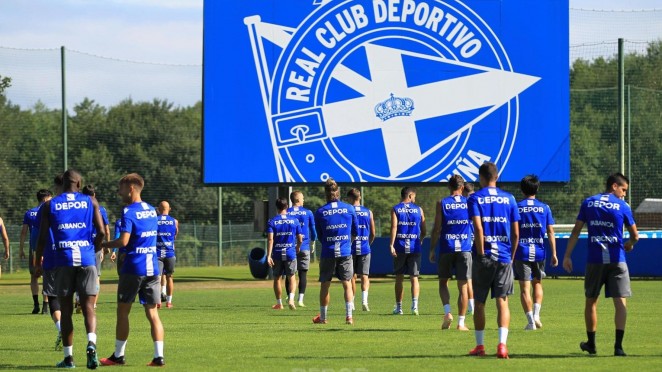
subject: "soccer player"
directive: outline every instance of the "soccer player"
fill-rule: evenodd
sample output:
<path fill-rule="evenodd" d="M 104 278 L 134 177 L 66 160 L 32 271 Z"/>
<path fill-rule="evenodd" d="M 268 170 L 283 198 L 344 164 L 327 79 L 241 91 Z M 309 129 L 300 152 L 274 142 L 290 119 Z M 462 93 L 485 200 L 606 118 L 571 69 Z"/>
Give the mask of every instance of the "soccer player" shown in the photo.
<path fill-rule="evenodd" d="M 596 354 L 595 338 L 597 327 L 597 303 L 602 286 L 605 285 L 605 296 L 612 298 L 615 309 L 615 333 L 614 356 L 626 356 L 622 346 L 627 317 L 626 298 L 631 296 L 630 279 L 624 252 L 630 252 L 638 240 L 638 233 L 630 206 L 623 200 L 629 187 L 629 179 L 620 173 L 614 173 L 606 179 L 606 192 L 589 197 L 582 203 L 577 220 L 570 236 L 564 259 L 563 266 L 568 272 L 572 272 L 573 268 L 571 257 L 583 226 L 587 224 L 588 234 L 587 262 L 584 285 L 586 298 L 585 305 L 585 319 L 588 342 L 580 342 L 580 349 L 591 354 Z M 623 243 L 623 225 L 627 228 L 630 235 L 628 240 Z"/>
<path fill-rule="evenodd" d="M 39 209 L 44 202 L 51 199 L 52 193 L 46 189 L 39 189 L 36 195 L 39 205 L 27 211 L 24 216 L 19 243 L 19 257 L 25 260 L 24 243 L 29 233 L 29 271 L 31 276 L 30 285 L 33 301 L 33 307 L 32 314 L 37 314 L 40 312 L 38 299 L 39 287 L 38 280 L 39 276 L 35 270 L 35 251 L 39 234 L 39 221 L 37 217 Z M 48 312 L 47 303 L 47 297 L 44 295 L 43 306 L 43 313 Z"/>
<path fill-rule="evenodd" d="M 288 305 L 291 310 L 295 310 L 294 296 L 296 284 L 295 276 L 297 269 L 297 256 L 300 250 L 303 239 L 303 235 L 299 220 L 287 213 L 288 205 L 287 198 L 281 197 L 276 200 L 276 207 L 278 211 L 278 215 L 269 220 L 266 232 L 268 237 L 267 244 L 267 254 L 269 266 L 273 268 L 273 276 L 274 278 L 273 287 L 277 302 L 271 309 L 279 310 L 283 309 L 282 300 L 282 296 L 281 277 L 285 274 L 289 280 L 288 283 Z"/>
<path fill-rule="evenodd" d="M 56 291 L 61 310 L 61 330 L 63 341 L 64 359 L 56 365 L 60 368 L 75 368 L 73 356 L 73 340 L 74 332 L 72 319 L 73 307 L 73 295 L 76 291 L 80 297 L 88 341 L 87 352 L 87 367 L 94 370 L 98 365 L 96 346 L 96 316 L 93 306 L 97 292 L 95 252 L 100 249 L 105 233 L 98 204 L 96 200 L 79 192 L 82 186 L 82 178 L 78 172 L 70 169 L 63 174 L 63 192 L 43 204 L 36 257 L 38 271 L 42 270 L 41 263 L 44 250 L 50 248 L 48 241 L 51 230 L 56 251 L 54 257 L 56 269 Z M 96 239 L 92 239 L 92 228 L 97 228 Z"/>
<path fill-rule="evenodd" d="M 479 179 L 482 189 L 472 194 L 468 200 L 468 210 L 474 226 L 474 238 L 477 254 L 477 260 L 473 264 L 473 283 L 475 298 L 474 320 L 476 347 L 468 354 L 480 356 L 485 355 L 484 340 L 485 318 L 485 305 L 488 294 L 491 289 L 491 297 L 496 299 L 499 342 L 497 349 L 497 358 L 508 358 L 507 342 L 510 313 L 507 297 L 513 293 L 513 281 L 512 258 L 517 248 L 519 237 L 519 227 L 518 223 L 520 219 L 515 198 L 510 194 L 496 187 L 498 173 L 496 165 L 490 162 L 486 162 L 479 167 Z"/>
<path fill-rule="evenodd" d="M 474 301 L 473 286 L 472 279 L 467 279 L 468 304 L 467 310 L 466 314 L 467 316 L 473 314 L 474 305 Z M 474 188 L 474 184 L 470 182 L 464 182 L 464 188 L 462 194 L 466 199 L 475 192 Z M 472 263 L 475 258 L 476 251 L 473 243 L 474 239 L 472 234 Z M 471 222 L 472 228 L 473 232 L 473 224 Z"/>
<path fill-rule="evenodd" d="M 141 199 L 141 193 L 144 187 L 144 180 L 138 173 L 130 173 L 121 178 L 119 182 L 119 194 L 124 205 L 122 216 L 121 233 L 119 238 L 103 244 L 103 248 L 118 248 L 125 247 L 126 252 L 118 283 L 117 295 L 117 314 L 115 350 L 111 356 L 100 360 L 101 364 L 109 366 L 125 364 L 125 350 L 129 332 L 129 314 L 135 298 L 139 295 L 140 303 L 144 305 L 145 314 L 150 324 L 152 338 L 154 345 L 154 356 L 148 366 L 164 366 L 164 330 L 156 305 L 160 303 L 160 280 L 157 249 L 156 245 L 158 226 L 156 209 Z"/>
<path fill-rule="evenodd" d="M 4 257 L 3 255 L 4 260 L 8 260 L 10 256 L 10 244 L 5 226 L 3 221 L 1 217 L 0 220 L 0 232 L 4 246 L 5 250 Z M 0 278 L 1 276 L 1 264 L 0 266 Z"/>
<path fill-rule="evenodd" d="M 459 292 L 458 299 L 458 330 L 469 331 L 465 324 L 468 301 L 468 280 L 471 279 L 472 261 L 471 251 L 472 247 L 473 228 L 468 214 L 467 199 L 463 196 L 464 180 L 460 175 L 454 175 L 447 181 L 450 195 L 437 202 L 434 226 L 431 238 L 430 253 L 430 262 L 436 262 L 435 251 L 437 247 L 437 242 L 440 242 L 438 266 L 439 284 L 439 293 L 444 310 L 444 316 L 441 329 L 449 329 L 453 320 L 448 283 L 452 276 L 452 272 L 454 268 Z"/>
<path fill-rule="evenodd" d="M 551 266 L 555 268 L 558 264 L 556 253 L 556 244 L 553 225 L 554 221 L 551 210 L 548 205 L 537 200 L 536 196 L 540 183 L 538 177 L 534 175 L 527 175 L 520 181 L 520 188 L 526 198 L 518 203 L 518 211 L 521 217 L 519 228 L 520 233 L 519 246 L 515 255 L 514 272 L 519 281 L 521 303 L 528 322 L 524 330 L 535 330 L 543 327 L 539 317 L 543 298 L 543 290 L 542 283 L 546 254 L 545 248 L 543 243 L 545 232 L 547 232 L 551 253 Z M 531 280 L 533 284 L 534 302 L 531 298 Z"/>
<path fill-rule="evenodd" d="M 175 240 L 178 234 L 178 220 L 169 215 L 171 209 L 170 204 L 166 201 L 161 201 L 158 206 L 157 211 L 159 213 L 158 220 L 158 224 L 157 247 L 159 255 L 159 269 L 162 275 L 161 282 L 161 300 L 166 299 L 166 308 L 173 308 L 172 300 L 174 289 L 173 275 L 175 270 L 176 257 L 175 252 Z"/>
<path fill-rule="evenodd" d="M 373 214 L 370 210 L 361 204 L 362 197 L 359 189 L 353 188 L 347 192 L 348 201 L 354 206 L 358 221 L 358 232 L 353 241 L 352 250 L 353 263 L 352 292 L 355 297 L 356 291 L 356 281 L 359 274 L 361 277 L 362 301 L 362 310 L 369 312 L 370 310 L 368 301 L 369 285 L 370 287 L 369 274 L 371 258 L 371 245 L 375 238 L 375 226 Z M 354 296 L 352 299 L 352 310 L 354 310 Z"/>
<path fill-rule="evenodd" d="M 101 267 L 104 257 L 104 250 L 101 250 L 96 253 L 97 281 L 96 283 L 98 295 L 95 297 L 94 306 L 95 310 L 97 307 L 97 303 L 100 292 L 100 285 Z M 99 207 L 103 222 L 106 240 L 110 239 L 109 221 L 106 208 L 100 205 Z M 92 197 L 96 200 L 96 194 L 94 186 L 91 184 L 83 186 L 82 193 Z M 94 229 L 93 238 L 96 236 L 96 231 Z"/>
<path fill-rule="evenodd" d="M 307 275 L 309 267 L 311 253 L 314 253 L 314 245 L 317 238 L 313 213 L 309 210 L 303 207 L 304 203 L 304 196 L 301 191 L 295 190 L 290 195 L 291 207 L 287 209 L 287 213 L 299 220 L 301 227 L 301 231 L 303 235 L 303 239 L 299 253 L 297 255 L 298 291 L 298 301 L 297 305 L 300 307 L 306 307 L 303 301 L 307 285 Z"/>
<path fill-rule="evenodd" d="M 334 274 L 343 284 L 346 311 L 346 324 L 353 325 L 352 304 L 353 293 L 351 283 L 353 275 L 353 263 L 351 253 L 352 242 L 359 231 L 355 207 L 340 201 L 340 190 L 337 184 L 332 178 L 328 178 L 324 187 L 327 204 L 319 208 L 315 214 L 315 222 L 318 239 L 321 243 L 320 274 L 319 280 L 321 284 L 320 293 L 320 313 L 312 319 L 314 324 L 326 324 L 328 307 L 330 300 L 329 288 Z"/>
<path fill-rule="evenodd" d="M 396 304 L 392 314 L 403 315 L 402 304 L 404 293 L 403 281 L 405 273 L 410 276 L 412 302 L 411 311 L 413 315 L 418 315 L 419 283 L 418 279 L 421 262 L 421 249 L 422 241 L 426 235 L 425 217 L 422 208 L 415 204 L 416 190 L 410 187 L 404 187 L 401 191 L 401 202 L 393 207 L 391 213 L 390 250 L 394 260 L 394 271 L 396 276 L 395 287 L 395 296 Z"/>

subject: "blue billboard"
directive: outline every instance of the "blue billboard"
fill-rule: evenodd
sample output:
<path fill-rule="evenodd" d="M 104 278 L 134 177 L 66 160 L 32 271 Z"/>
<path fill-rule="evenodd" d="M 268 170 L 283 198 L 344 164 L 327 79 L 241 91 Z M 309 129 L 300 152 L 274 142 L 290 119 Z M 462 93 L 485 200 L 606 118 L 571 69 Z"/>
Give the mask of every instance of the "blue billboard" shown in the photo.
<path fill-rule="evenodd" d="M 501 181 L 518 181 L 526 174 L 535 173 L 544 181 L 569 181 L 569 0 L 266 0 L 210 1 L 204 2 L 203 182 L 207 184 L 274 183 L 320 183 L 331 177 L 341 182 L 409 183 L 443 182 L 456 173 L 473 182 L 478 179 L 478 167 L 487 160 L 498 164 Z"/>

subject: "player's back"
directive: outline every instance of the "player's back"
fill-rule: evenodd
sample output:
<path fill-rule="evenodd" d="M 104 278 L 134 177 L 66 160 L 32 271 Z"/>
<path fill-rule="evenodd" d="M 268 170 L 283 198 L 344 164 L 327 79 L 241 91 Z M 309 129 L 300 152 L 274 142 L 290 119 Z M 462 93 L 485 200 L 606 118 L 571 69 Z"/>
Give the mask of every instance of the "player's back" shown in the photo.
<path fill-rule="evenodd" d="M 175 237 L 177 233 L 177 224 L 175 219 L 169 215 L 161 215 L 157 217 L 158 230 L 157 241 L 157 248 L 159 252 L 159 257 L 166 258 L 175 257 Z"/>
<path fill-rule="evenodd" d="M 358 226 L 357 234 L 355 237 L 353 245 L 353 254 L 360 255 L 366 255 L 371 253 L 369 238 L 370 234 L 371 224 L 371 210 L 361 205 L 359 206 L 354 206 L 357 217 L 357 228 Z"/>
<path fill-rule="evenodd" d="M 519 231 L 519 246 L 516 252 L 516 259 L 524 261 L 542 261 L 545 259 L 544 238 L 546 232 L 547 226 L 555 224 L 552 215 L 551 210 L 548 205 L 534 198 L 528 198 L 518 202 L 518 212 L 520 216 Z"/>
<path fill-rule="evenodd" d="M 96 261 L 93 240 L 93 222 L 94 208 L 90 196 L 77 192 L 65 192 L 50 200 L 50 226 L 56 248 L 56 266 L 86 266 L 95 265 Z"/>
<path fill-rule="evenodd" d="M 441 253 L 458 252 L 471 252 L 473 227 L 469 217 L 467 199 L 461 195 L 451 195 L 444 198 L 440 201 L 442 217 L 443 216 L 440 235 Z"/>
<path fill-rule="evenodd" d="M 127 206 L 123 209 L 123 213 L 121 231 L 130 234 L 129 241 L 126 247 L 126 254 L 121 271 L 124 274 L 131 274 L 141 276 L 153 276 L 159 274 L 156 241 L 158 233 L 158 228 L 157 215 L 154 207 L 144 202 L 137 202 Z"/>
<path fill-rule="evenodd" d="M 301 232 L 303 236 L 303 240 L 300 248 L 302 251 L 309 250 L 310 248 L 311 229 L 314 224 L 313 212 L 301 206 L 294 206 L 287 209 L 287 214 L 297 219 L 300 223 L 301 228 Z"/>
<path fill-rule="evenodd" d="M 512 223 L 520 220 L 516 202 L 514 197 L 509 193 L 502 190 L 496 187 L 485 187 L 470 196 L 468 203 L 470 217 L 479 216 L 483 230 L 485 247 L 484 251 L 486 255 L 496 258 L 499 262 L 510 262 L 512 257 L 511 252 L 511 243 L 510 239 Z"/>
<path fill-rule="evenodd" d="M 315 221 L 318 238 L 322 245 L 321 257 L 345 257 L 351 255 L 351 236 L 357 234 L 358 226 L 355 209 L 352 205 L 339 201 L 335 201 L 328 203 L 317 210 L 315 214 Z"/>
<path fill-rule="evenodd" d="M 401 202 L 393 207 L 393 211 L 396 215 L 397 221 L 396 236 L 394 244 L 395 251 L 406 253 L 419 253 L 421 248 L 421 241 L 420 237 L 421 233 L 422 213 L 422 209 L 414 203 L 407 203 Z"/>

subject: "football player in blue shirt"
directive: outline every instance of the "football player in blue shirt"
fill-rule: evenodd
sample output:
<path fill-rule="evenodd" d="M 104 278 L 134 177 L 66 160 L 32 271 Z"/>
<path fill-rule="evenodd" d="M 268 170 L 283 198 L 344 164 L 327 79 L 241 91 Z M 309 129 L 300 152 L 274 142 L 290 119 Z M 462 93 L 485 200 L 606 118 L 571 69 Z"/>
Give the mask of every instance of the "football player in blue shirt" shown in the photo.
<path fill-rule="evenodd" d="M 545 248 L 543 243 L 545 234 L 547 232 L 551 254 L 551 266 L 555 268 L 558 264 L 556 253 L 556 244 L 553 225 L 554 221 L 551 210 L 548 205 L 536 199 L 536 195 L 540 185 L 538 177 L 534 175 L 528 175 L 521 180 L 520 187 L 522 192 L 526 198 L 518 203 L 518 210 L 521 218 L 519 229 L 520 233 L 519 246 L 515 254 L 514 269 L 515 277 L 519 279 L 521 301 L 528 323 L 524 330 L 535 330 L 543 327 L 540 318 L 540 313 L 543 296 L 543 290 L 542 283 L 546 254 Z M 533 282 L 534 302 L 531 298 L 531 280 Z"/>
<path fill-rule="evenodd" d="M 410 275 L 412 303 L 411 309 L 412 315 L 418 315 L 419 283 L 418 279 L 421 262 L 421 248 L 422 242 L 426 235 L 425 217 L 422 208 L 415 204 L 416 196 L 416 190 L 410 187 L 404 187 L 401 191 L 401 202 L 393 207 L 391 211 L 390 249 L 394 264 L 394 271 L 396 276 L 395 287 L 395 296 L 396 304 L 392 314 L 403 315 L 402 304 L 404 293 L 403 279 L 405 274 Z"/>
<path fill-rule="evenodd" d="M 468 305 L 466 314 L 467 316 L 473 314 L 474 306 L 474 301 L 473 286 L 472 279 L 467 279 Z M 474 184 L 471 182 L 464 182 L 464 188 L 462 194 L 468 201 L 468 197 L 475 192 L 474 188 Z M 472 235 L 472 267 L 473 265 L 473 260 L 475 260 L 475 255 L 476 253 L 475 248 L 475 244 L 473 244 L 474 239 Z M 472 233 L 473 235 L 473 225 L 471 222 L 472 228 Z"/>
<path fill-rule="evenodd" d="M 159 213 L 158 220 L 158 227 L 157 246 L 159 254 L 159 266 L 161 274 L 161 297 L 162 303 L 165 299 L 167 308 L 173 308 L 172 300 L 174 289 L 174 283 L 173 276 L 176 262 L 175 245 L 175 240 L 178 234 L 178 220 L 169 215 L 171 209 L 170 204 L 166 201 L 161 201 L 158 206 L 157 211 Z"/>
<path fill-rule="evenodd" d="M 356 280 L 359 274 L 361 277 L 362 301 L 362 310 L 369 312 L 368 295 L 370 283 L 369 280 L 369 274 L 371 258 L 371 245 L 375 238 L 375 226 L 373 214 L 370 210 L 361 204 L 362 197 L 359 189 L 353 188 L 347 192 L 348 201 L 354 206 L 358 221 L 358 232 L 353 242 L 352 246 L 353 264 L 352 291 L 355 297 L 356 291 Z M 352 299 L 352 308 L 354 311 L 354 296 Z"/>
<path fill-rule="evenodd" d="M 122 264 L 124 260 L 125 254 L 126 252 L 124 247 L 114 248 L 111 250 L 111 254 L 110 258 L 111 262 L 116 262 L 116 268 L 118 276 L 120 275 L 121 271 Z M 118 239 L 121 234 L 121 218 L 119 218 L 115 221 L 114 228 L 114 239 Z"/>
<path fill-rule="evenodd" d="M 33 301 L 33 309 L 32 314 L 38 314 L 40 310 L 38 300 L 39 287 L 38 282 L 39 277 L 35 270 L 35 251 L 39 234 L 39 222 L 37 215 L 41 205 L 52 197 L 50 190 L 44 189 L 40 189 L 36 195 L 39 205 L 27 211 L 24 216 L 19 245 L 19 257 L 25 260 L 24 243 L 29 234 L 29 271 L 31 275 L 30 285 Z M 47 296 L 44 296 L 43 307 L 43 314 L 48 311 L 48 305 Z"/>
<path fill-rule="evenodd" d="M 584 284 L 586 300 L 585 305 L 585 319 L 588 342 L 580 342 L 580 349 L 591 354 L 596 354 L 595 338 L 597 326 L 597 303 L 602 286 L 605 285 L 605 296 L 613 299 L 615 310 L 615 333 L 614 356 L 626 356 L 622 346 L 627 317 L 626 298 L 631 296 L 630 279 L 624 252 L 630 252 L 638 240 L 638 233 L 630 206 L 623 200 L 629 187 L 629 179 L 620 173 L 614 173 L 606 179 L 606 192 L 589 197 L 583 201 L 564 256 L 563 267 L 570 273 L 573 269 L 571 255 L 583 226 L 587 225 L 588 237 L 587 261 Z M 629 240 L 623 241 L 623 226 L 629 231 Z"/>
<path fill-rule="evenodd" d="M 314 245 L 317 238 L 313 212 L 303 207 L 304 203 L 304 197 L 301 191 L 295 190 L 290 195 L 291 207 L 287 209 L 287 213 L 300 221 L 303 237 L 303 239 L 300 250 L 297 256 L 298 289 L 299 293 L 298 298 L 298 307 L 306 307 L 303 301 L 307 285 L 307 273 L 309 269 L 310 257 L 314 252 Z"/>
<path fill-rule="evenodd" d="M 104 257 L 104 250 L 101 250 L 96 253 L 97 279 L 97 295 L 95 299 L 94 306 L 95 310 L 97 308 L 97 304 L 100 291 L 100 285 L 101 267 Z M 106 235 L 106 240 L 110 240 L 109 221 L 106 208 L 100 205 L 99 207 L 103 222 L 104 226 L 104 230 Z M 82 192 L 96 199 L 96 195 L 95 188 L 92 184 L 88 184 L 83 187 Z M 95 236 L 96 234 L 96 229 L 92 235 Z"/>
<path fill-rule="evenodd" d="M 55 249 L 54 264 L 57 268 L 56 275 L 56 290 L 61 312 L 61 330 L 63 342 L 64 360 L 56 365 L 61 368 L 75 368 L 73 357 L 73 324 L 72 320 L 74 291 L 79 294 L 88 338 L 87 355 L 87 367 L 94 370 L 99 364 L 96 351 L 96 317 L 93 306 L 97 291 L 95 283 L 97 275 L 96 271 L 95 252 L 99 250 L 105 234 L 97 200 L 79 192 L 82 186 L 82 177 L 77 171 L 67 170 L 63 175 L 63 193 L 44 203 L 42 207 L 36 258 L 36 265 L 39 271 L 43 270 L 41 264 L 44 250 L 52 247 L 47 243 L 52 230 Z M 92 238 L 93 228 L 97 229 L 98 233 L 94 239 Z"/>
<path fill-rule="evenodd" d="M 321 284 L 320 293 L 320 313 L 313 319 L 313 323 L 320 324 L 326 324 L 328 306 L 330 301 L 329 288 L 334 274 L 342 282 L 346 308 L 346 324 L 353 325 L 352 302 L 353 295 L 351 281 L 353 274 L 353 264 L 351 252 L 352 243 L 358 232 L 358 223 L 355 208 L 349 204 L 340 201 L 340 190 L 337 184 L 332 178 L 328 178 L 324 187 L 327 204 L 319 208 L 315 214 L 315 222 L 318 239 L 321 243 L 320 274 L 319 280 Z"/>
<path fill-rule="evenodd" d="M 434 226 L 431 238 L 430 253 L 430 262 L 436 262 L 435 251 L 437 247 L 437 242 L 440 242 L 438 266 L 439 284 L 439 293 L 444 309 L 444 317 L 441 329 L 449 329 L 453 319 L 448 284 L 454 268 L 459 292 L 458 299 L 458 330 L 467 331 L 465 320 L 468 303 L 468 281 L 471 277 L 472 263 L 472 248 L 473 228 L 469 216 L 467 206 L 467 199 L 463 196 L 464 180 L 460 175 L 453 175 L 448 181 L 448 187 L 450 191 L 450 195 L 437 202 Z"/>
<path fill-rule="evenodd" d="M 499 338 L 499 343 L 497 347 L 497 357 L 508 359 L 508 351 L 506 347 L 510 317 L 508 298 L 513 292 L 513 281 L 512 258 L 517 248 L 519 237 L 519 223 L 520 218 L 515 199 L 512 195 L 496 187 L 498 172 L 496 165 L 490 162 L 485 162 L 479 167 L 479 180 L 482 188 L 469 197 L 468 202 L 469 215 L 474 225 L 474 240 L 477 253 L 472 275 L 475 299 L 474 320 L 475 329 L 476 347 L 470 351 L 470 355 L 485 356 L 484 340 L 485 318 L 485 305 L 488 294 L 491 290 L 491 297 L 496 299 L 498 313 L 497 318 Z"/>
<path fill-rule="evenodd" d="M 160 280 L 157 247 L 156 248 L 158 226 L 156 209 L 141 199 L 141 193 L 144 187 L 144 179 L 136 173 L 131 173 L 121 178 L 119 182 L 119 194 L 125 206 L 122 213 L 121 234 L 119 238 L 103 244 L 103 248 L 118 248 L 125 247 L 126 252 L 118 283 L 116 336 L 115 351 L 110 357 L 101 359 L 102 365 L 125 365 L 124 353 L 129 333 L 129 314 L 136 295 L 144 307 L 145 313 L 150 325 L 152 338 L 154 343 L 154 356 L 148 366 L 165 366 L 163 350 L 164 344 L 164 330 L 158 313 L 157 306 L 160 302 Z"/>
<path fill-rule="evenodd" d="M 273 268 L 273 274 L 274 280 L 273 287 L 277 302 L 272 308 L 276 310 L 282 310 L 282 295 L 281 278 L 283 274 L 287 276 L 288 280 L 288 305 L 291 310 L 295 310 L 294 295 L 296 285 L 296 281 L 294 276 L 297 270 L 297 256 L 300 250 L 303 239 L 303 234 L 299 220 L 287 213 L 288 203 L 286 198 L 281 197 L 276 200 L 277 215 L 268 221 L 267 230 L 267 254 L 269 266 Z"/>

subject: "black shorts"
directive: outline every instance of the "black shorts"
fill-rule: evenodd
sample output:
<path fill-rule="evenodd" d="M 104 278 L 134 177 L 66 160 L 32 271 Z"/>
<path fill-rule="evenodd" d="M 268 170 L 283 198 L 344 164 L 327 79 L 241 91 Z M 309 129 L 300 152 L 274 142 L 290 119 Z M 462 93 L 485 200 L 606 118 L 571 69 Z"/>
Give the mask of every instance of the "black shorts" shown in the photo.
<path fill-rule="evenodd" d="M 175 270 L 176 258 L 176 257 L 167 257 L 163 258 L 158 258 L 159 269 L 159 273 L 169 275 L 173 274 Z"/>
<path fill-rule="evenodd" d="M 631 292 L 629 272 L 627 264 L 624 261 L 619 263 L 601 264 L 587 264 L 586 268 L 584 285 L 586 298 L 595 298 L 599 297 L 602 286 L 605 285 L 605 297 L 620 298 L 624 298 L 631 297 Z"/>
<path fill-rule="evenodd" d="M 452 252 L 450 253 L 445 253 L 441 254 L 438 260 L 438 274 L 439 278 L 451 279 L 453 270 L 455 269 L 456 280 L 470 280 L 472 277 L 472 256 L 470 252 Z"/>
<path fill-rule="evenodd" d="M 319 262 L 320 272 L 319 282 L 327 282 L 331 281 L 334 275 L 341 281 L 350 281 L 353 276 L 353 260 L 351 254 L 350 256 L 333 258 L 334 257 L 325 258 L 321 258 Z"/>

